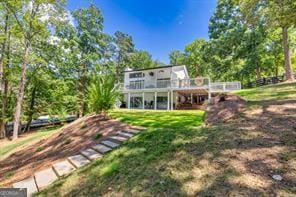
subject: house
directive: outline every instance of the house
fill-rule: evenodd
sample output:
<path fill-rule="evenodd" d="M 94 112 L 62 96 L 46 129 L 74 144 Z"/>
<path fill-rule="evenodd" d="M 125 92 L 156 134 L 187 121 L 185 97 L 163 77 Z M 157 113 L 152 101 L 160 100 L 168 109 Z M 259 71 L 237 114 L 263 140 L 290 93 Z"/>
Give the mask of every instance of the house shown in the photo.
<path fill-rule="evenodd" d="M 181 109 L 198 109 L 206 100 L 210 99 L 213 93 L 226 92 L 240 89 L 241 86 L 240 82 L 224 82 L 212 83 L 208 77 L 202 77 L 190 78 L 187 69 L 185 65 L 178 65 L 176 66 L 170 65 L 161 67 L 133 70 L 127 68 L 124 72 L 124 82 L 121 86 L 121 90 L 123 94 L 123 101 L 120 108 L 143 109 L 153 109 L 157 110 L 162 109 L 166 110 Z"/>

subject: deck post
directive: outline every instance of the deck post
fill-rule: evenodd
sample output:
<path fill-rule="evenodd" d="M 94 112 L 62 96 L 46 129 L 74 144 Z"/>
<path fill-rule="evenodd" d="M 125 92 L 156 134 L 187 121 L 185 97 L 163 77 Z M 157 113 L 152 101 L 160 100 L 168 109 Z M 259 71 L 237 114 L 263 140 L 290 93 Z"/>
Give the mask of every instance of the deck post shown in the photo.
<path fill-rule="evenodd" d="M 193 94 L 191 92 L 191 104 L 193 104 L 193 100 L 192 102 L 193 98 Z"/>
<path fill-rule="evenodd" d="M 173 104 L 174 100 L 173 91 L 171 91 L 171 110 L 173 110 Z"/>
<path fill-rule="evenodd" d="M 155 100 L 154 105 L 154 110 L 158 109 L 157 108 L 157 92 L 154 92 L 154 102 Z"/>
<path fill-rule="evenodd" d="M 171 109 L 170 108 L 170 92 L 168 90 L 167 95 L 167 110 Z"/>
<path fill-rule="evenodd" d="M 128 104 L 128 109 L 130 109 L 130 92 L 128 92 L 128 101 L 127 106 Z"/>
<path fill-rule="evenodd" d="M 142 109 L 145 109 L 145 100 L 144 96 L 145 96 L 144 92 L 142 92 Z"/>
<path fill-rule="evenodd" d="M 208 99 L 210 103 L 211 97 L 211 93 L 212 92 L 208 91 Z"/>

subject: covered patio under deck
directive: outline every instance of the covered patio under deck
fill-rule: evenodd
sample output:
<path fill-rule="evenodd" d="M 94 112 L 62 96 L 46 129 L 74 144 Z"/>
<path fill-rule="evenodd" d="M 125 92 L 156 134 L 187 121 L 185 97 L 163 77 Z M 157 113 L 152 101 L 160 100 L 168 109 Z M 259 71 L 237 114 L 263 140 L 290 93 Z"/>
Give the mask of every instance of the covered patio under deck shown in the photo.
<path fill-rule="evenodd" d="M 136 109 L 168 110 L 181 109 L 200 109 L 205 100 L 211 97 L 207 89 L 189 89 L 187 90 L 169 90 L 149 91 L 149 90 L 138 92 L 136 91 L 124 93 L 124 98 L 125 104 L 123 108 Z"/>
<path fill-rule="evenodd" d="M 209 90 L 203 89 L 193 89 L 189 90 L 180 90 L 176 91 L 177 97 L 177 104 L 175 109 L 183 109 L 181 110 L 188 109 L 201 109 L 205 101 L 209 99 L 211 96 L 208 91 Z"/>

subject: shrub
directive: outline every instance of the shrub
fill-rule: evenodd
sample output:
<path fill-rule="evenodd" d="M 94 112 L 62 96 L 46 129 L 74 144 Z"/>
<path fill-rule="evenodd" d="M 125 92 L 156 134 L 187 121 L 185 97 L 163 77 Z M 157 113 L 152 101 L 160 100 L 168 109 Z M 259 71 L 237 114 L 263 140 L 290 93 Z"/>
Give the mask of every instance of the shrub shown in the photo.
<path fill-rule="evenodd" d="M 36 152 L 40 152 L 40 151 L 44 150 L 44 147 L 41 146 L 37 148 L 36 151 Z"/>
<path fill-rule="evenodd" d="M 98 113 L 96 114 L 102 113 L 106 114 L 107 113 L 109 109 L 113 108 L 116 103 L 118 100 L 120 94 L 119 91 L 118 85 L 115 84 L 116 81 L 114 76 L 106 75 L 97 75 L 92 78 L 90 85 L 88 89 L 88 103 L 90 111 L 93 112 Z"/>
<path fill-rule="evenodd" d="M 94 139 L 97 140 L 101 138 L 102 136 L 102 134 L 101 133 L 97 133 L 94 135 Z"/>

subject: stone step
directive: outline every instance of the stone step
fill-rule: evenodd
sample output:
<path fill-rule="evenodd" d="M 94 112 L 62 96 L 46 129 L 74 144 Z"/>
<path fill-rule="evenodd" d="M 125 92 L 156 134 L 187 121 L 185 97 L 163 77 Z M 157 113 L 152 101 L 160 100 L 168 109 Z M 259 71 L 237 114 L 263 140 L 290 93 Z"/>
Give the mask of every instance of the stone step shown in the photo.
<path fill-rule="evenodd" d="M 69 157 L 68 156 L 68 160 L 77 168 L 79 168 L 89 163 L 91 161 L 89 160 L 85 157 L 79 154 L 80 155 L 76 155 Z"/>
<path fill-rule="evenodd" d="M 105 141 L 101 141 L 101 144 L 103 144 L 112 148 L 115 148 L 119 146 L 120 145 L 116 143 L 108 140 L 103 140 Z"/>
<path fill-rule="evenodd" d="M 97 151 L 94 150 L 90 148 L 85 150 L 84 150 L 80 152 L 80 153 L 86 157 L 91 160 L 93 160 L 97 158 L 102 157 L 102 154 L 97 152 Z"/>
<path fill-rule="evenodd" d="M 131 126 L 132 129 L 141 130 L 145 130 L 147 128 L 140 126 Z"/>
<path fill-rule="evenodd" d="M 13 188 L 26 188 L 27 190 L 27 196 L 32 196 L 32 194 L 38 191 L 37 187 L 35 183 L 34 177 L 29 177 L 31 178 L 28 178 L 19 182 L 13 184 Z"/>
<path fill-rule="evenodd" d="M 128 138 L 126 138 L 118 135 L 116 136 L 112 136 L 109 138 L 120 142 L 126 141 Z"/>
<path fill-rule="evenodd" d="M 52 168 L 48 168 L 48 169 L 43 170 L 36 173 L 35 174 L 35 178 L 37 187 L 39 191 L 44 188 L 51 184 L 52 183 L 58 178 L 56 174 L 55 173 Z"/>
<path fill-rule="evenodd" d="M 104 154 L 112 150 L 112 149 L 102 144 L 97 144 L 99 145 L 92 146 L 92 148 L 100 153 Z"/>
<path fill-rule="evenodd" d="M 68 174 L 73 171 L 75 170 L 75 168 L 69 161 L 65 160 L 65 161 L 60 162 L 53 165 L 53 169 L 54 169 L 58 176 L 62 176 Z"/>
<path fill-rule="evenodd" d="M 124 132 L 122 131 L 118 132 L 118 134 L 120 134 L 118 135 L 129 138 L 133 136 L 133 134 Z"/>
<path fill-rule="evenodd" d="M 124 132 L 134 134 L 136 134 L 142 131 L 138 130 L 132 129 L 126 129 L 122 131 Z"/>

